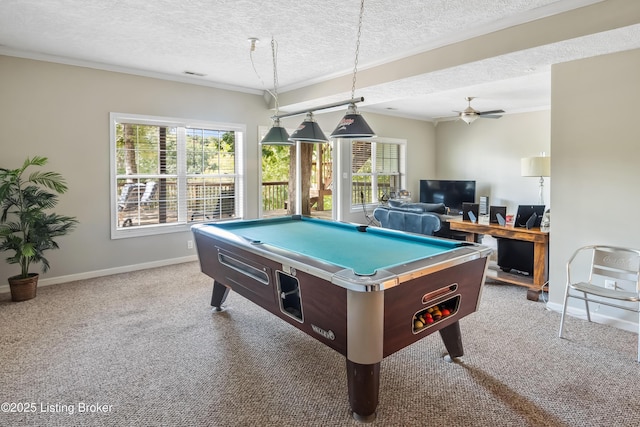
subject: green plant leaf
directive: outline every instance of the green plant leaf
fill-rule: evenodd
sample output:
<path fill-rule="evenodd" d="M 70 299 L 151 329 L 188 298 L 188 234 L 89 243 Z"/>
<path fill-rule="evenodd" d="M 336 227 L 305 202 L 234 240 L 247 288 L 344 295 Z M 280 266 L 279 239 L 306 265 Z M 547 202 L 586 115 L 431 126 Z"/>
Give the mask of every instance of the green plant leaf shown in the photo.
<path fill-rule="evenodd" d="M 26 159 L 21 168 L 17 169 L 0 168 L 0 250 L 14 253 L 5 259 L 9 264 L 19 264 L 21 268 L 21 277 L 27 277 L 31 263 L 42 263 L 42 270 L 46 272 L 50 266 L 48 261 L 44 256 L 44 251 L 60 248 L 54 238 L 65 235 L 72 230 L 78 222 L 76 218 L 47 212 L 55 207 L 59 200 L 58 195 L 66 192 L 68 188 L 63 178 L 59 173 L 46 171 L 33 171 L 25 178 L 30 167 L 44 166 L 48 161 L 46 157 L 36 156 Z"/>

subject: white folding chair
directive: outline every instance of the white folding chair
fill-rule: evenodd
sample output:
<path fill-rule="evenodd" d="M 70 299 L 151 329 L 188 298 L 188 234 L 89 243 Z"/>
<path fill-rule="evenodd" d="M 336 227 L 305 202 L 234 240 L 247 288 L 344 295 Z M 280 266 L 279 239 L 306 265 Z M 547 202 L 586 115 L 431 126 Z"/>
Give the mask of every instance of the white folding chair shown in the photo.
<path fill-rule="evenodd" d="M 640 314 L 640 273 L 640 250 L 600 245 L 591 245 L 577 249 L 567 263 L 567 280 L 559 333 L 560 338 L 564 338 L 564 325 L 568 299 L 573 298 L 585 301 L 587 320 L 591 322 L 589 302 L 595 303 L 630 311 Z M 586 266 L 586 257 L 590 257 L 589 270 L 583 276 L 589 275 L 586 281 L 578 281 L 571 279 L 577 275 L 580 268 Z M 640 317 L 639 320 L 639 332 L 637 360 L 640 363 Z"/>

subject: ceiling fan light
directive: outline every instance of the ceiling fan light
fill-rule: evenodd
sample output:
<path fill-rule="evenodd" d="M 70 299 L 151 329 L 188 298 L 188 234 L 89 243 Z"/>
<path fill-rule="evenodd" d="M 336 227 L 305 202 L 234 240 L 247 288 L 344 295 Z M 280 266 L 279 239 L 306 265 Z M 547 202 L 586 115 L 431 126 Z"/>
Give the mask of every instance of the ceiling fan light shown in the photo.
<path fill-rule="evenodd" d="M 358 111 L 353 103 L 348 106 L 347 113 L 341 120 L 336 128 L 331 135 L 332 138 L 364 138 L 375 137 L 376 135 L 366 121 Z"/>
<path fill-rule="evenodd" d="M 261 141 L 261 144 L 268 145 L 294 145 L 289 139 L 289 135 L 284 127 L 280 126 L 280 122 L 278 118 L 276 118 L 273 123 L 273 125 Z"/>
<path fill-rule="evenodd" d="M 478 115 L 474 112 L 475 113 L 471 113 L 464 111 L 466 112 L 461 113 L 460 117 L 465 123 L 470 124 L 474 122 L 478 117 Z"/>
<path fill-rule="evenodd" d="M 329 141 L 313 117 L 313 113 L 309 112 L 304 120 L 297 129 L 293 132 L 289 138 L 289 141 L 297 141 L 311 143 L 327 143 Z"/>

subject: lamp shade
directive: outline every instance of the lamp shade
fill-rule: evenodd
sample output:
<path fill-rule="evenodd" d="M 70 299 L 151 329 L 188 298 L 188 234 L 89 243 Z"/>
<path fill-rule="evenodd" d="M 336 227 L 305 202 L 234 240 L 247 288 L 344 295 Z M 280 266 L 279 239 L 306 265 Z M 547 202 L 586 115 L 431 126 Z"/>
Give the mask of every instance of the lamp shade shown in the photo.
<path fill-rule="evenodd" d="M 521 176 L 526 177 L 550 177 L 550 156 L 539 156 L 537 157 L 530 157 L 521 159 Z"/>
<path fill-rule="evenodd" d="M 274 121 L 273 125 L 261 141 L 261 144 L 270 145 L 294 145 L 290 140 L 289 142 L 289 135 L 285 128 L 280 126 L 280 122 L 277 117 Z"/>
<path fill-rule="evenodd" d="M 312 113 L 308 113 L 306 118 L 300 125 L 291 135 L 289 139 L 291 141 L 295 141 L 315 143 L 325 143 L 329 141 L 328 139 L 322 131 L 317 123 L 313 118 Z"/>
<path fill-rule="evenodd" d="M 336 138 L 362 138 L 375 137 L 376 135 L 364 119 L 357 111 L 354 104 L 350 104 L 346 114 L 339 123 L 335 130 L 332 132 L 331 137 Z"/>

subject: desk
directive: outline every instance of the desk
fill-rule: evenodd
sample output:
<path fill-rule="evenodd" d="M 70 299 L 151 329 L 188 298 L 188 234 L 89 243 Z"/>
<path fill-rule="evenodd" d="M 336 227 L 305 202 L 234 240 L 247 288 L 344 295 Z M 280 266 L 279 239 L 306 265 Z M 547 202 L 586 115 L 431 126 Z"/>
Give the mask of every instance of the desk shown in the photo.
<path fill-rule="evenodd" d="M 192 226 L 202 271 L 214 279 L 211 305 L 218 311 L 231 289 L 346 357 L 349 402 L 354 418 L 363 421 L 373 421 L 378 401 L 380 364 L 383 358 L 435 332 L 439 332 L 450 357 L 463 356 L 462 342 L 458 320 L 477 309 L 491 249 L 480 245 L 447 240 L 384 229 L 295 216 L 287 217 L 196 225 Z M 436 307 L 441 315 L 434 313 Z"/>
<path fill-rule="evenodd" d="M 534 251 L 533 274 L 533 278 L 504 272 L 492 268 L 488 276 L 496 280 L 521 286 L 528 287 L 527 299 L 537 301 L 540 293 L 548 279 L 548 259 L 549 233 L 541 231 L 539 227 L 530 229 L 522 228 L 518 228 L 511 225 L 502 226 L 497 224 L 485 222 L 474 223 L 460 219 L 449 219 L 450 230 L 467 232 L 466 241 L 475 241 L 477 234 L 484 234 L 500 238 L 506 238 L 515 240 L 533 242 Z"/>

